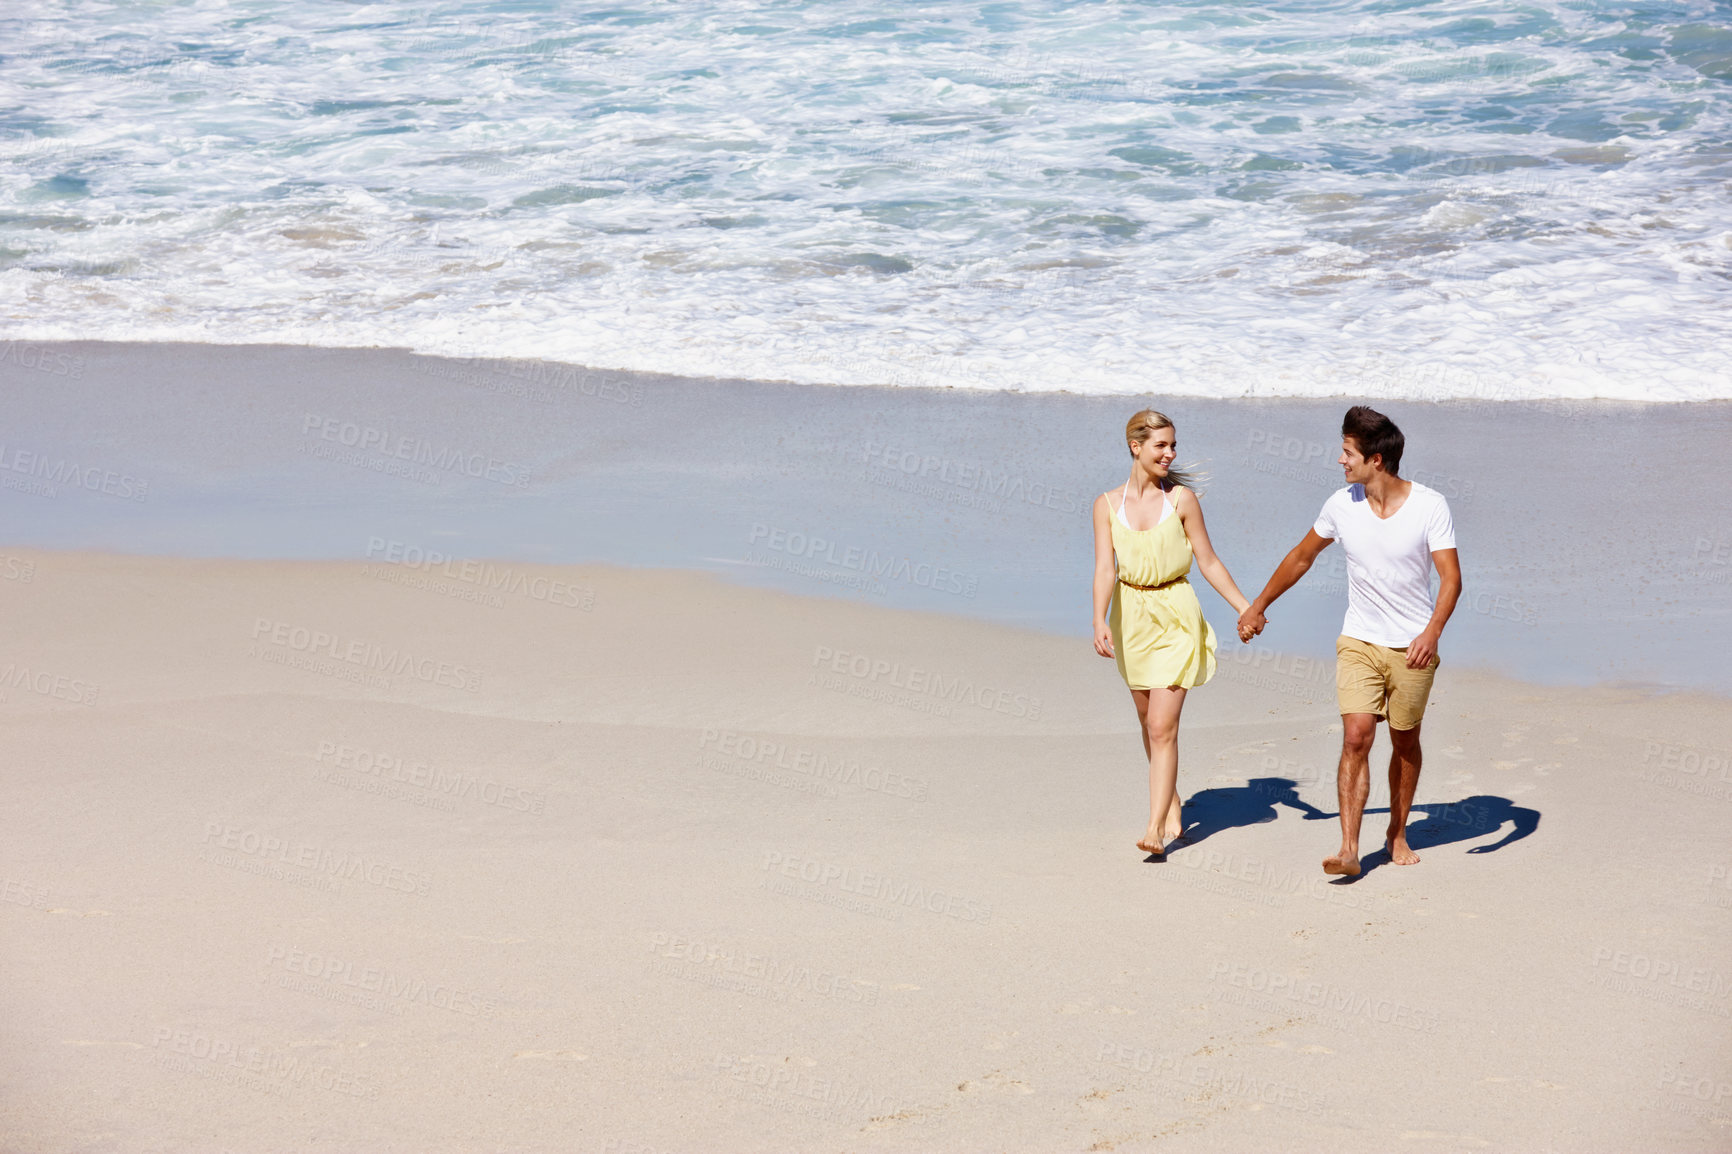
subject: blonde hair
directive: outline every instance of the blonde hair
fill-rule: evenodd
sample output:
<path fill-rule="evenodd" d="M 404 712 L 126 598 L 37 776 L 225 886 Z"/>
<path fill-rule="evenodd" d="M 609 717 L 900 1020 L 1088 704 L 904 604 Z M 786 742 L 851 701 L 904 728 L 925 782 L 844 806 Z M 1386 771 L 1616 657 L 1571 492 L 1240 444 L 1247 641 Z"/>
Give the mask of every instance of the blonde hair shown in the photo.
<path fill-rule="evenodd" d="M 1155 432 L 1165 428 L 1176 428 L 1171 419 L 1157 410 L 1145 409 L 1134 414 L 1127 423 L 1125 431 L 1128 452 L 1135 459 L 1136 448 Z M 1198 486 L 1207 480 L 1207 474 L 1200 472 L 1192 465 L 1182 469 L 1169 466 L 1167 477 L 1172 484 L 1181 485 L 1199 494 L 1203 490 Z"/>

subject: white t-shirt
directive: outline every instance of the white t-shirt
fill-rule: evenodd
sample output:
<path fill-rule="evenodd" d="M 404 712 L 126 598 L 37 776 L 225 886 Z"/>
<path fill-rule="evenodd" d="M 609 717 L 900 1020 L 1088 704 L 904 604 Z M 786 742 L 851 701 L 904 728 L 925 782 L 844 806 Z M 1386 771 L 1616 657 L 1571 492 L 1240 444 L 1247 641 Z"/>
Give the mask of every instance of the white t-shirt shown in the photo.
<path fill-rule="evenodd" d="M 1404 504 L 1386 520 L 1373 513 L 1360 484 L 1347 486 L 1328 497 L 1312 529 L 1320 536 L 1340 541 L 1346 555 L 1348 582 L 1348 606 L 1342 630 L 1346 636 L 1393 648 L 1405 648 L 1428 625 L 1435 606 L 1430 584 L 1431 551 L 1456 547 L 1450 510 L 1442 494 L 1418 482 L 1413 482 Z"/>

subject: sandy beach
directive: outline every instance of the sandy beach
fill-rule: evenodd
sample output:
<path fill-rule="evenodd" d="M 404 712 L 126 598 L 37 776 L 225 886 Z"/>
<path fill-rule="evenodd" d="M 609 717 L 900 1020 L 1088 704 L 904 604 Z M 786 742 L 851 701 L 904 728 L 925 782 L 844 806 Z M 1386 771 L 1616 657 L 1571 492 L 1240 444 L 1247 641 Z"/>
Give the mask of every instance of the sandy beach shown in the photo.
<path fill-rule="evenodd" d="M 1534 685 L 1445 662 L 1426 722 L 1427 759 L 1411 836 L 1424 861 L 1333 883 L 1317 867 L 1335 843 L 1333 769 L 1340 733 L 1328 664 L 1237 646 L 1186 708 L 1180 782 L 1199 840 L 1155 866 L 1134 849 L 1147 792 L 1128 694 L 1085 640 L 930 612 L 740 586 L 703 573 L 610 566 L 464 565 L 180 559 L 9 547 L 0 561 L 5 606 L 3 872 L 4 1149 L 26 1151 L 1246 1150 L 1719 1150 L 1729 1141 L 1732 971 L 1726 960 L 1732 712 L 1718 696 Z M 1382 821 L 1379 740 L 1367 832 Z"/>
<path fill-rule="evenodd" d="M 0 1154 L 1354 1154 L 1732 1152 L 1732 235 L 1727 224 L 1732 34 L 1725 5 L 1349 1 L 1255 5 L 795 0 L 585 5 L 494 0 L 126 0 L 9 5 L 0 26 Z M 1388 849 L 1390 728 L 1377 735 L 1358 850 L 1339 829 L 1337 769 L 1345 743 L 1350 821 L 1369 713 L 1406 726 L 1428 691 L 1415 807 Z M 1169 791 L 1172 688 L 1200 677 L 1212 629 L 1218 667 L 1185 701 L 1176 754 L 1185 832 L 1164 856 L 1136 849 Z M 1112 660 L 1093 650 L 1096 576 L 1115 591 Z M 1148 487 L 1180 478 L 1176 518 Z"/>

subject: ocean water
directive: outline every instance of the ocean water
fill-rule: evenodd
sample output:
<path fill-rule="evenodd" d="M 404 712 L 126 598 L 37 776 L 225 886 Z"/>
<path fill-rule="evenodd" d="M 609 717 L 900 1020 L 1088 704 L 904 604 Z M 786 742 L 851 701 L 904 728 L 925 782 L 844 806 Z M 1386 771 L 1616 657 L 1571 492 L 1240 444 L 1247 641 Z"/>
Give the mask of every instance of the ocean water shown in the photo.
<path fill-rule="evenodd" d="M 815 383 L 1238 396 L 1704 399 L 1732 397 L 1732 21 L 1724 4 L 1375 0 L 1282 3 L 867 3 L 860 0 L 352 3 L 329 0 L 14 0 L 0 16 L 0 335 L 21 339 L 115 339 L 401 347 L 453 356 L 536 357 L 607 368 Z"/>

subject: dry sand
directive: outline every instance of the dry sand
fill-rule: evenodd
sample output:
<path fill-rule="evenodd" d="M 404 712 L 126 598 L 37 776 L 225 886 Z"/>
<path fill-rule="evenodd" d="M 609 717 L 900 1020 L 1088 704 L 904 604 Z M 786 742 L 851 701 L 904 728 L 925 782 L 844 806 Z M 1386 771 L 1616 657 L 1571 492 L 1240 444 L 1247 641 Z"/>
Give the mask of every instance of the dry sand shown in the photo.
<path fill-rule="evenodd" d="M 1425 861 L 1331 884 L 1317 864 L 1335 846 L 1333 669 L 1265 647 L 1224 649 L 1220 675 L 1190 697 L 1181 738 L 1181 789 L 1205 836 L 1158 866 L 1133 849 L 1148 801 L 1129 694 L 1089 643 L 972 620 L 735 586 L 689 571 L 509 564 L 436 576 L 400 565 L 189 560 L 10 549 L 0 559 L 5 790 L 0 796 L 0 1148 L 10 1151 L 266 1151 L 1477 1150 L 1723 1150 L 1732 1145 L 1732 838 L 1732 707 L 1715 697 L 1521 685 L 1444 660 L 1429 713 L 1414 841 Z"/>

